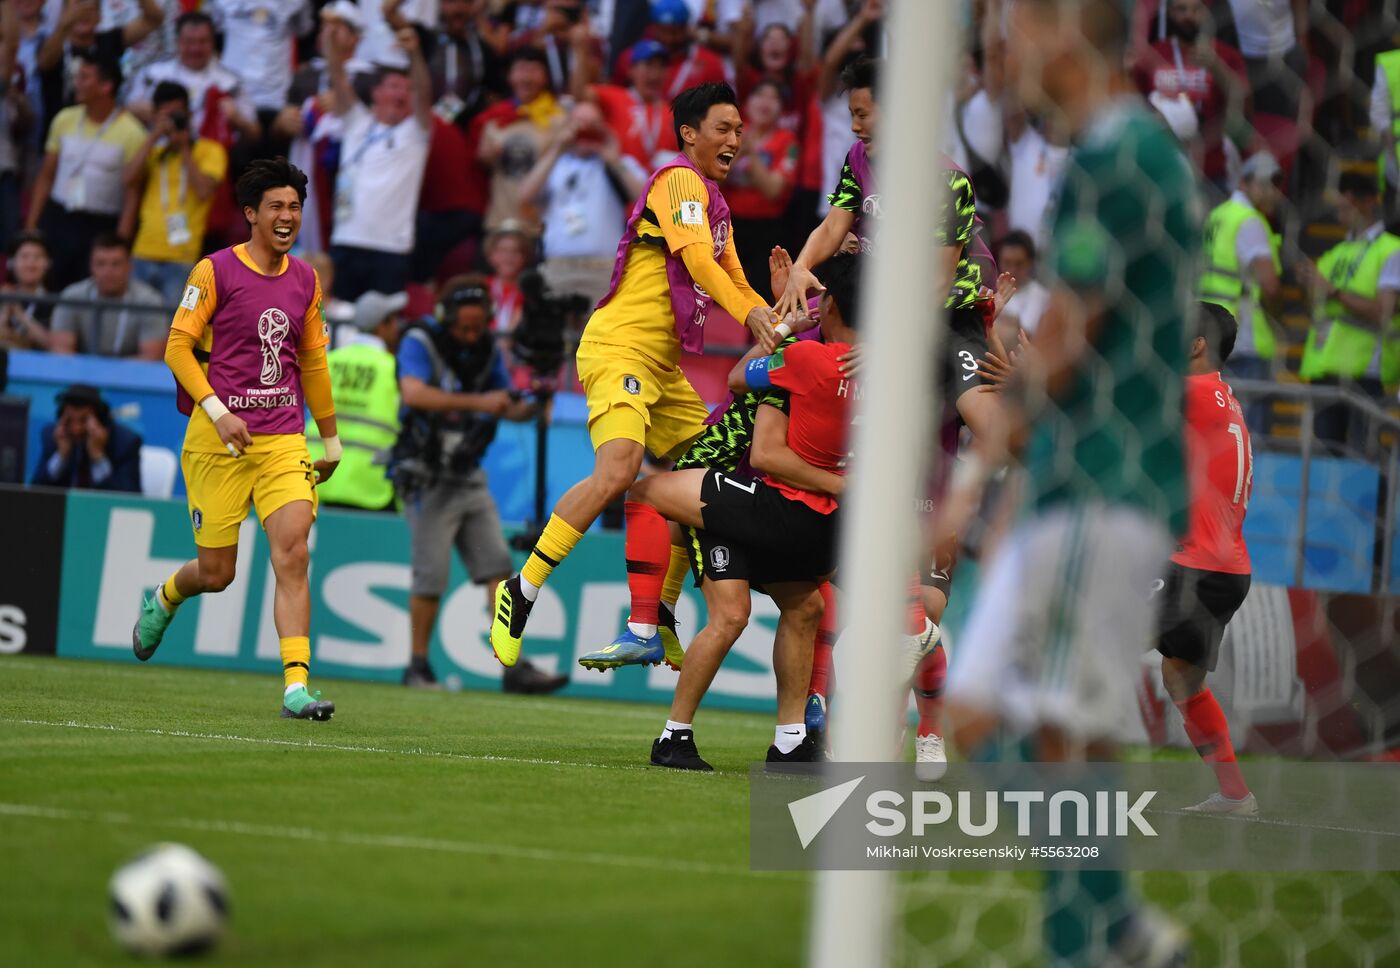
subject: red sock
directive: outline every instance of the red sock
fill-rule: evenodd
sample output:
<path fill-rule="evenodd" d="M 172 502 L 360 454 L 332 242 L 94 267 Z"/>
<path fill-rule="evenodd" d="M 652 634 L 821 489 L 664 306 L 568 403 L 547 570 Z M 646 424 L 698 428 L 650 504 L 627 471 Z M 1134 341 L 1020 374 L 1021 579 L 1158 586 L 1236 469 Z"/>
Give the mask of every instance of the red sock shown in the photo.
<path fill-rule="evenodd" d="M 670 537 L 667 522 L 654 508 L 644 504 L 629 501 L 624 504 L 626 526 L 625 553 L 628 582 L 631 598 L 630 622 L 645 625 L 657 625 L 659 621 L 659 602 L 670 559 Z"/>
<path fill-rule="evenodd" d="M 920 584 L 916 576 L 911 582 L 907 615 L 906 632 L 913 635 L 919 635 L 925 630 L 927 615 L 923 604 Z"/>
<path fill-rule="evenodd" d="M 1228 798 L 1238 800 L 1248 795 L 1249 790 L 1238 767 L 1226 719 L 1220 706 L 1210 690 L 1204 689 L 1187 700 L 1175 703 L 1183 717 L 1186 733 L 1203 760 L 1214 767 L 1221 793 Z"/>
<path fill-rule="evenodd" d="M 818 694 L 825 698 L 829 695 L 830 681 L 836 625 L 836 609 L 834 593 L 829 582 L 821 585 L 821 592 L 825 605 L 823 615 L 814 644 L 812 672 L 809 687 L 809 695 Z"/>
<path fill-rule="evenodd" d="M 943 706 L 943 692 L 948 664 L 941 644 L 922 660 L 916 670 L 914 681 L 914 692 L 919 715 L 917 735 L 924 736 L 931 734 L 941 735 L 941 717 Z"/>

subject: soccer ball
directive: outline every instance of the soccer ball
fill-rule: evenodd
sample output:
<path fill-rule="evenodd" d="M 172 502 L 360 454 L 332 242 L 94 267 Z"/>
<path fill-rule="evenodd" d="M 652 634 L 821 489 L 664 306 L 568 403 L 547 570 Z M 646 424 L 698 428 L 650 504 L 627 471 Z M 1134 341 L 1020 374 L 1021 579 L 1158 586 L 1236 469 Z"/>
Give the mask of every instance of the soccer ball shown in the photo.
<path fill-rule="evenodd" d="M 109 883 L 109 925 L 117 942 L 133 953 L 149 957 L 192 955 L 212 949 L 222 933 L 228 908 L 224 878 L 218 869 L 194 850 L 181 844 L 163 843 L 147 849 L 118 869 Z"/>

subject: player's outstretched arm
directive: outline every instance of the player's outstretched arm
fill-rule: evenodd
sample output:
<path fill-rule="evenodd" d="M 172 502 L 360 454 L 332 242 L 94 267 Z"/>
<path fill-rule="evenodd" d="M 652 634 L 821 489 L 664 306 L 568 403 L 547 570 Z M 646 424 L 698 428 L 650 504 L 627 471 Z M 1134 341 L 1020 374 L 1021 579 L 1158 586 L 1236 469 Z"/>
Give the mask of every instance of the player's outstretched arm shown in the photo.
<path fill-rule="evenodd" d="M 833 206 L 827 213 L 823 220 L 811 233 L 789 271 L 786 284 L 774 307 L 780 319 L 792 314 L 797 318 L 806 317 L 808 291 L 824 291 L 812 269 L 836 255 L 854 224 L 854 213 Z"/>
<path fill-rule="evenodd" d="M 747 295 L 740 290 L 724 267 L 714 259 L 709 244 L 689 244 L 680 250 L 680 255 L 696 284 L 710 294 L 720 306 L 742 322 L 750 330 L 759 346 L 770 353 L 777 343 L 774 332 L 778 317 L 745 283 Z"/>

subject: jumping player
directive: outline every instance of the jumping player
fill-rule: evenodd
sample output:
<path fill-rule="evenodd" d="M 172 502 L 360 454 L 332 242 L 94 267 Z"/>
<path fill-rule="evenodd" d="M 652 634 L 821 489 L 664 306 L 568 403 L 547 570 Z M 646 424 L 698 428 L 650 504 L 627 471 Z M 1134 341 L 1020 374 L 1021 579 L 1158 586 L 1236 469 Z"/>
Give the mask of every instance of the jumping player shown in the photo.
<path fill-rule="evenodd" d="M 236 184 L 236 197 L 250 228 L 250 241 L 220 251 L 195 265 L 172 323 L 164 359 L 176 378 L 179 408 L 190 417 L 181 455 L 197 557 L 181 567 L 145 600 L 132 636 L 135 655 L 144 662 L 154 654 L 179 606 L 191 596 L 224 590 L 234 579 L 239 526 L 254 505 L 267 535 L 276 582 L 274 613 L 284 670 L 282 717 L 326 721 L 335 713 L 334 704 L 308 692 L 310 596 L 308 582 L 308 534 L 317 511 L 316 483 L 331 476 L 341 456 L 325 349 L 328 340 L 322 310 L 322 293 L 316 273 L 305 262 L 288 254 L 300 229 L 307 182 L 305 174 L 282 158 L 254 161 Z M 304 434 L 303 406 L 308 406 L 325 443 L 326 459 L 311 463 Z"/>
<path fill-rule="evenodd" d="M 702 350 L 705 323 L 714 303 L 747 326 L 760 346 L 773 349 L 775 316 L 746 282 L 735 248 L 728 208 L 719 189 L 738 153 L 743 131 L 735 94 L 726 84 L 707 83 L 683 91 L 671 105 L 682 153 L 654 173 L 632 212 L 617 251 L 611 286 L 587 324 L 576 357 L 589 408 L 589 432 L 596 453 L 593 473 L 562 496 L 521 573 L 504 582 L 498 589 L 490 635 L 494 655 L 507 667 L 517 662 L 529 613 L 541 586 L 607 505 L 622 496 L 635 481 L 646 449 L 659 456 L 677 456 L 703 430 L 708 411 L 679 368 L 680 352 Z M 661 637 L 657 622 L 634 616 L 620 648 L 655 654 L 665 648 L 667 661 L 679 667 L 682 657 L 675 636 Z M 688 563 L 684 547 L 676 545 L 667 568 L 679 582 Z"/>
<path fill-rule="evenodd" d="M 1158 586 L 1161 605 L 1157 650 L 1162 654 L 1162 676 L 1167 692 L 1182 715 L 1187 735 L 1204 760 L 1214 767 L 1220 790 L 1188 811 L 1256 817 L 1259 808 L 1239 769 L 1223 710 L 1204 682 L 1208 671 L 1214 670 L 1225 628 L 1250 590 L 1251 564 L 1241 530 L 1252 487 L 1252 450 L 1241 407 L 1219 373 L 1234 347 L 1238 324 L 1228 310 L 1211 302 L 1199 304 L 1199 327 L 1191 346 L 1185 394 L 1186 451 L 1191 493 L 1188 530 Z"/>
<path fill-rule="evenodd" d="M 941 176 L 948 183 L 933 224 L 941 254 L 935 272 L 949 283 L 947 299 L 948 329 L 942 352 L 944 397 L 974 434 L 987 436 L 1000 419 L 999 404 L 993 395 L 970 392 L 984 384 L 978 362 L 988 350 L 985 326 L 978 301 L 986 265 L 989 285 L 994 276 L 990 254 L 978 237 L 974 192 L 969 177 L 943 155 Z M 822 222 L 813 230 L 793 264 L 775 308 L 780 318 L 805 314 L 809 292 L 821 289 L 813 270 L 839 251 L 849 232 L 856 235 L 864 252 L 877 245 L 883 201 L 874 181 L 872 163 L 876 155 L 881 112 L 877 98 L 881 63 L 864 57 L 850 64 L 841 74 L 847 89 L 852 132 L 857 139 L 848 153 L 835 189 L 827 198 L 831 206 Z"/>

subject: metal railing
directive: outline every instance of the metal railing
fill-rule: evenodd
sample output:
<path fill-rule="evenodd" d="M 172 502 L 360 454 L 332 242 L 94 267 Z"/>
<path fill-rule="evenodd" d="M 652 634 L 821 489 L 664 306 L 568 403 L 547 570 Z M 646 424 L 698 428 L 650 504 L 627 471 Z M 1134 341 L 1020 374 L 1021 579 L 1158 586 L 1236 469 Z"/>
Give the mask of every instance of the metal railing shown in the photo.
<path fill-rule="evenodd" d="M 95 323 L 100 328 L 107 313 L 118 313 L 125 312 L 146 315 L 164 316 L 167 320 L 172 318 L 179 307 L 173 304 L 167 305 L 154 304 L 150 305 L 135 304 L 113 299 L 94 299 L 66 297 L 55 293 L 36 294 L 11 291 L 0 291 L 0 305 L 11 304 L 42 306 L 56 309 L 62 307 L 94 311 L 96 316 Z"/>
<path fill-rule="evenodd" d="M 1340 404 L 1367 420 L 1366 445 L 1357 457 L 1376 463 L 1379 475 L 1379 486 L 1384 506 L 1379 515 L 1380 531 L 1373 548 L 1373 563 L 1376 549 L 1380 552 L 1379 566 L 1372 569 L 1372 590 L 1374 594 L 1388 596 L 1390 591 L 1396 520 L 1396 490 L 1400 477 L 1400 420 L 1380 407 L 1373 398 L 1349 387 L 1230 379 L 1229 383 L 1236 396 L 1243 403 L 1259 400 L 1285 400 L 1302 403 L 1297 446 L 1301 464 L 1296 537 L 1294 548 L 1294 585 L 1302 588 L 1305 571 L 1305 555 L 1313 458 L 1319 444 L 1315 432 L 1315 421 L 1320 408 Z M 1257 442 L 1276 452 L 1290 450 L 1291 440 L 1271 436 Z M 1382 431 L 1388 431 L 1389 441 L 1385 444 Z"/>

